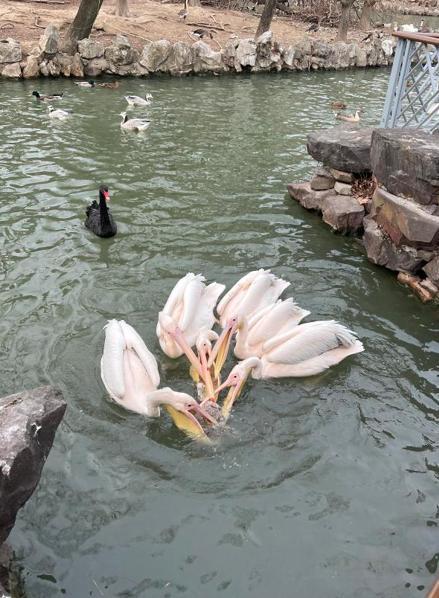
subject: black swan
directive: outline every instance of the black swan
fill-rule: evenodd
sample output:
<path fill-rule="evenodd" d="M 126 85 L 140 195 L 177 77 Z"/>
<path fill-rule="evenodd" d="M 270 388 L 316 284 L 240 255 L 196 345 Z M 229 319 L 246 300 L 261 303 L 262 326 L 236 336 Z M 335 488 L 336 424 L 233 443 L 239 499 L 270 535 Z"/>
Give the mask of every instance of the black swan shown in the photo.
<path fill-rule="evenodd" d="M 94 200 L 86 210 L 86 215 L 85 226 L 98 236 L 106 238 L 116 235 L 117 231 L 117 227 L 109 210 L 107 203 L 110 199 L 108 188 L 106 185 L 102 185 L 99 189 L 99 204 Z"/>

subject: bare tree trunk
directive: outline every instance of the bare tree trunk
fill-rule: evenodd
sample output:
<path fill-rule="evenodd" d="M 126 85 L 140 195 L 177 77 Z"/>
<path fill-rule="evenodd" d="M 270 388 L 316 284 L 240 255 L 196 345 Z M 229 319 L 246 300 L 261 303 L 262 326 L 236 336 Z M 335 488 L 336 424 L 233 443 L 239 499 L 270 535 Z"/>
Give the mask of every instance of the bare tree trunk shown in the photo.
<path fill-rule="evenodd" d="M 62 48 L 64 52 L 72 54 L 76 51 L 76 47 L 78 40 L 88 37 L 92 29 L 93 25 L 101 7 L 103 0 L 81 0 L 81 2 L 74 20 L 68 28 L 62 42 Z"/>
<path fill-rule="evenodd" d="M 129 17 L 129 15 L 128 0 L 117 0 L 117 4 L 116 13 L 117 16 L 128 17 Z"/>
<path fill-rule="evenodd" d="M 354 0 L 341 0 L 341 13 L 339 25 L 337 34 L 336 41 L 340 41 L 347 42 L 347 36 L 349 24 L 350 16 L 350 10 Z"/>
<path fill-rule="evenodd" d="M 364 0 L 362 11 L 360 16 L 359 27 L 363 30 L 367 30 L 371 28 L 371 16 L 373 12 L 374 6 L 376 4 L 376 0 Z"/>
<path fill-rule="evenodd" d="M 270 29 L 271 24 L 275 8 L 276 8 L 276 0 L 266 0 L 263 11 L 261 15 L 258 27 L 255 36 L 255 40 L 261 35 Z"/>

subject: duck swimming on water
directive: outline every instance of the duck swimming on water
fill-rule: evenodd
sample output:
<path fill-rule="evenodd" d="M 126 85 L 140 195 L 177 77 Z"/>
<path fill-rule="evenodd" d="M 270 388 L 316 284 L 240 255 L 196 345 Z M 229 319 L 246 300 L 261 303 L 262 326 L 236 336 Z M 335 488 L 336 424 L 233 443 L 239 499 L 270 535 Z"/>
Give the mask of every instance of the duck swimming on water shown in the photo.
<path fill-rule="evenodd" d="M 86 215 L 85 226 L 91 230 L 95 234 L 100 237 L 107 238 L 117 235 L 117 227 L 106 203 L 111 199 L 107 185 L 102 185 L 99 189 L 99 205 L 95 200 L 86 208 Z"/>
<path fill-rule="evenodd" d="M 82 88 L 93 88 L 96 86 L 96 82 L 94 80 L 91 80 L 87 81 L 74 81 L 74 84 Z"/>
<path fill-rule="evenodd" d="M 141 96 L 132 95 L 124 96 L 128 104 L 132 106 L 147 106 L 151 104 L 152 96 L 150 93 L 147 93 L 144 98 L 140 97 Z"/>
<path fill-rule="evenodd" d="M 122 129 L 135 131 L 136 132 L 140 132 L 146 130 L 149 126 L 151 121 L 146 118 L 129 118 L 126 112 L 123 112 L 119 115 L 122 116 L 122 120 L 120 126 Z"/>
<path fill-rule="evenodd" d="M 37 91 L 33 91 L 31 96 L 35 96 L 37 100 L 45 102 L 50 101 L 62 100 L 64 94 L 62 93 L 58 94 L 46 95 L 41 94 Z"/>

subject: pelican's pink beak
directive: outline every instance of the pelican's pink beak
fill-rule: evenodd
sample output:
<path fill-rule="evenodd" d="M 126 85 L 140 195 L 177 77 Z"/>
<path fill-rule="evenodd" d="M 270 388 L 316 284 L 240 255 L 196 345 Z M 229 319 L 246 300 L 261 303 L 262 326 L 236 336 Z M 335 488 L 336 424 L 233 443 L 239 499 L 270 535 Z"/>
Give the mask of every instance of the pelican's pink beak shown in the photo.
<path fill-rule="evenodd" d="M 225 382 L 216 389 L 215 394 L 216 395 L 224 389 L 230 387 L 230 389 L 225 399 L 221 409 L 221 413 L 226 421 L 230 414 L 232 408 L 235 401 L 241 394 L 246 381 L 248 377 L 248 373 L 244 376 L 240 373 L 232 373 L 228 377 Z"/>
<path fill-rule="evenodd" d="M 237 386 L 238 383 L 232 382 L 227 378 L 224 383 L 219 386 L 214 392 L 214 395 L 218 395 L 223 389 L 230 387 Z"/>
<path fill-rule="evenodd" d="M 220 336 L 216 342 L 211 352 L 208 363 L 208 367 L 214 366 L 214 378 L 217 380 L 227 357 L 232 337 L 235 333 L 238 327 L 238 318 L 234 317 L 228 320 Z"/>
<path fill-rule="evenodd" d="M 171 331 L 167 330 L 168 333 L 173 337 L 175 341 L 180 347 L 187 357 L 189 361 L 194 368 L 197 372 L 200 377 L 204 380 L 203 376 L 203 372 L 201 367 L 200 362 L 192 349 L 187 342 L 181 330 L 176 326 L 175 329 Z"/>
<path fill-rule="evenodd" d="M 197 421 L 193 414 L 191 412 L 192 409 L 194 412 L 202 417 L 208 421 L 213 425 L 216 425 L 218 422 L 204 409 L 199 405 L 197 404 L 198 405 L 193 405 L 190 410 L 185 411 L 188 417 L 195 419 L 195 421 Z"/>

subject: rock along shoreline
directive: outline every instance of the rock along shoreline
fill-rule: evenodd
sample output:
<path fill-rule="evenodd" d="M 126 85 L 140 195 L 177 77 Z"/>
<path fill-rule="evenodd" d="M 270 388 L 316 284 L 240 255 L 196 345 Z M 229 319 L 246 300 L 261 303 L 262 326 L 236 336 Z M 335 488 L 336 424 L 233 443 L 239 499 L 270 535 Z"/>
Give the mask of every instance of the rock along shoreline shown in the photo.
<path fill-rule="evenodd" d="M 310 133 L 307 139 L 307 152 L 320 164 L 310 182 L 293 182 L 287 187 L 290 196 L 308 210 L 317 211 L 333 231 L 359 237 L 369 260 L 373 263 L 396 272 L 398 281 L 410 287 L 424 303 L 439 298 L 439 136 L 420 130 L 407 128 L 383 129 L 360 128 L 348 124 Z"/>
<path fill-rule="evenodd" d="M 225 73 L 336 70 L 351 68 L 381 67 L 392 65 L 396 41 L 379 33 L 373 34 L 364 44 L 335 42 L 329 43 L 312 39 L 304 40 L 293 46 L 284 46 L 274 40 L 271 32 L 266 32 L 256 40 L 231 38 L 221 50 L 216 51 L 201 40 L 190 44 L 179 41 L 173 43 L 165 39 L 146 43 L 141 50 L 134 48 L 125 35 L 117 35 L 108 46 L 97 40 L 90 38 L 79 40 L 76 53 L 72 55 L 62 53 L 58 28 L 50 24 L 44 32 L 37 46 L 31 50 L 28 56 L 24 56 L 20 42 L 12 38 L 0 40 L 0 77 L 10 79 L 56 77 L 94 78 L 104 74 L 117 76 L 146 77 L 156 74 L 183 76 L 209 73 L 217 75 Z"/>

